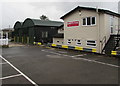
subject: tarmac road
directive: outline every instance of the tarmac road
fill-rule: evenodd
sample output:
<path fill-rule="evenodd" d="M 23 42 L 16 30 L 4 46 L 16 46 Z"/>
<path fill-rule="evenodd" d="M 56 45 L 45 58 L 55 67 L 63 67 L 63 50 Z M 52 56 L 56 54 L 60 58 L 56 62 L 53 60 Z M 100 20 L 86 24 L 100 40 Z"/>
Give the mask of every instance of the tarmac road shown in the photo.
<path fill-rule="evenodd" d="M 2 65 L 2 72 L 3 70 L 2 76 L 0 79 L 2 79 L 3 84 L 35 84 L 36 86 L 39 84 L 118 84 L 119 82 L 118 71 L 119 73 L 119 64 L 118 66 L 119 61 L 118 58 L 101 55 L 99 55 L 88 53 L 80 52 L 65 50 L 51 48 L 47 48 L 35 46 L 15 46 L 17 47 L 4 48 L 3 50 L 3 54 L 1 58 L 3 60 Z"/>

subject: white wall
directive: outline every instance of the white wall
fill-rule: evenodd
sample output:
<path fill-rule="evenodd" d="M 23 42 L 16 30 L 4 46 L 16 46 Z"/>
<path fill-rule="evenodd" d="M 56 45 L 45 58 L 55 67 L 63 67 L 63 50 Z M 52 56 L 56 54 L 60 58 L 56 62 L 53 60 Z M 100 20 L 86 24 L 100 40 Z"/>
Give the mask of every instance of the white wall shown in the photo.
<path fill-rule="evenodd" d="M 76 44 L 76 40 L 81 40 L 81 45 L 78 45 L 84 48 L 96 48 L 98 53 L 101 53 L 102 49 L 104 48 L 105 44 L 104 40 L 106 39 L 106 43 L 109 38 L 111 33 L 109 32 L 111 31 L 110 26 L 110 17 L 111 15 L 103 13 L 97 13 L 96 11 L 84 10 L 83 10 L 82 9 L 81 14 L 80 16 L 79 11 L 75 11 L 75 12 L 68 16 L 64 19 L 64 44 L 66 45 L 73 46 L 77 46 Z M 82 19 L 85 17 L 96 17 L 96 25 L 92 26 L 83 26 L 82 23 Z M 118 25 L 118 17 L 114 16 L 113 21 L 113 34 L 116 34 L 116 30 Z M 96 47 L 87 46 L 86 43 L 87 40 L 95 40 L 97 45 L 96 46 Z M 67 27 L 67 22 L 71 22 L 72 21 L 79 21 L 79 26 Z M 73 40 L 71 42 L 71 44 L 68 44 L 67 41 L 69 39 Z"/>
<path fill-rule="evenodd" d="M 53 38 L 53 44 L 62 45 L 64 44 L 64 38 Z M 60 42 L 57 42 L 58 41 Z"/>

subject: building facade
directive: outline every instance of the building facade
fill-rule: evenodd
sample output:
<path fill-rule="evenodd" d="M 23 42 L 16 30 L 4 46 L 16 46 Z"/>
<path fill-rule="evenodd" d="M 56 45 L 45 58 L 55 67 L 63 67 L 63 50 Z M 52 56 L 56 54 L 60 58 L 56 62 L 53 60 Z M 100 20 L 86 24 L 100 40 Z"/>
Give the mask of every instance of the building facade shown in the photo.
<path fill-rule="evenodd" d="M 53 38 L 53 43 L 59 45 L 63 45 L 64 43 L 64 25 L 60 25 L 62 26 L 58 27 L 58 34 L 56 34 Z"/>
<path fill-rule="evenodd" d="M 23 23 L 17 22 L 16 22 L 14 26 L 15 32 L 15 37 L 17 40 L 16 42 L 31 44 L 33 44 L 35 42 L 48 43 L 52 43 L 53 41 L 53 37 L 56 33 L 57 35 L 57 27 L 61 26 L 63 23 L 63 22 L 56 21 L 52 21 L 48 20 L 50 21 L 45 20 L 35 19 L 28 18 L 26 19 L 25 19 Z"/>
<path fill-rule="evenodd" d="M 73 46 L 77 46 L 82 47 L 88 49 L 96 49 L 97 53 L 102 53 L 109 40 L 111 35 L 117 35 L 118 33 L 118 18 L 120 18 L 120 14 L 112 12 L 108 10 L 100 9 L 96 8 L 82 7 L 79 6 L 77 7 L 68 13 L 61 17 L 62 20 L 63 18 L 64 24 L 64 45 Z"/>

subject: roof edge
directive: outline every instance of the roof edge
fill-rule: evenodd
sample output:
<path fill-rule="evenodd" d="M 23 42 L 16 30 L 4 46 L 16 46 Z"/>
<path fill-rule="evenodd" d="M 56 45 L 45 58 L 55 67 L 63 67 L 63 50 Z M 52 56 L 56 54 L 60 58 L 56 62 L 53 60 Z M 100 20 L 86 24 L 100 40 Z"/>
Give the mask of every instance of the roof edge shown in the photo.
<path fill-rule="evenodd" d="M 90 7 L 77 6 L 77 7 L 67 13 L 61 17 L 60 18 L 60 19 L 64 19 L 64 18 L 77 10 L 84 9 L 96 11 L 96 8 Z M 98 12 L 103 12 L 107 14 L 109 14 L 115 16 L 120 17 L 120 14 L 109 10 L 102 9 L 98 9 Z"/>

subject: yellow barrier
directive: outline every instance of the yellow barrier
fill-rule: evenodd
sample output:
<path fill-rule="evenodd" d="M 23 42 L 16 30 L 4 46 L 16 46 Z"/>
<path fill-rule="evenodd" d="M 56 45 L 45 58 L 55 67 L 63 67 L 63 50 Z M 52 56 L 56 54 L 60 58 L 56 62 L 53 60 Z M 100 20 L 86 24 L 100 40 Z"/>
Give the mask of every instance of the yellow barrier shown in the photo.
<path fill-rule="evenodd" d="M 62 48 L 68 48 L 68 46 L 66 45 L 62 45 Z"/>
<path fill-rule="evenodd" d="M 83 50 L 83 47 L 81 47 L 75 46 L 75 50 Z"/>
<path fill-rule="evenodd" d="M 36 42 L 33 42 L 33 44 L 36 44 Z"/>
<path fill-rule="evenodd" d="M 113 55 L 117 55 L 117 51 L 112 51 L 111 54 Z"/>
<path fill-rule="evenodd" d="M 55 45 L 57 44 L 52 44 L 53 47 L 57 46 Z"/>
<path fill-rule="evenodd" d="M 92 52 L 97 52 L 97 50 L 96 49 L 92 49 Z"/>
<path fill-rule="evenodd" d="M 38 41 L 38 45 L 41 45 L 40 41 L 39 43 Z"/>

